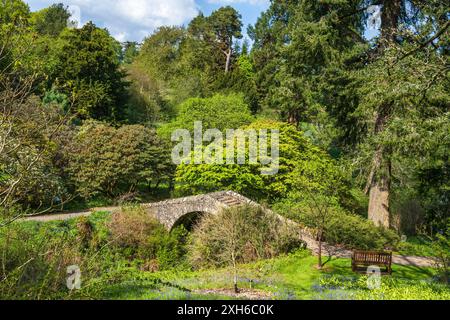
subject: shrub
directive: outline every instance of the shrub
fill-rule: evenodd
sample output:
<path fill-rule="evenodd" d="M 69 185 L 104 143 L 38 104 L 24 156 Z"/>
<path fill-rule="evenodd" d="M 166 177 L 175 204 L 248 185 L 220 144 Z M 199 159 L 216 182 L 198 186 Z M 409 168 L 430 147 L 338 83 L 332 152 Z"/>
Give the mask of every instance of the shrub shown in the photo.
<path fill-rule="evenodd" d="M 0 115 L 0 137 L 2 144 L 0 151 L 0 201 L 5 208 L 18 204 L 25 210 L 32 208 L 42 210 L 60 202 L 68 196 L 63 179 L 59 175 L 59 171 L 54 162 L 60 141 L 55 137 L 66 127 L 62 124 L 63 114 L 57 105 L 42 105 L 38 97 L 32 96 L 26 99 L 14 99 L 8 96 L 13 93 L 0 90 L 0 100 L 9 102 L 8 107 L 15 112 L 4 110 Z M 7 80 L 0 75 L 1 81 Z"/>
<path fill-rule="evenodd" d="M 148 214 L 141 208 L 136 206 L 137 207 L 124 207 L 122 210 L 114 212 L 108 224 L 109 227 L 113 244 L 120 247 L 131 247 L 136 248 L 146 243 L 149 236 L 157 230 L 163 228 L 155 218 Z"/>
<path fill-rule="evenodd" d="M 250 206 L 243 206 L 225 210 L 217 215 L 206 215 L 195 228 L 191 236 L 191 241 L 189 245 L 189 258 L 194 267 L 221 267 L 236 263 L 246 263 L 262 259 L 272 258 L 281 254 L 291 252 L 301 246 L 298 234 L 294 228 L 282 222 L 275 214 L 267 212 L 260 207 Z"/>
<path fill-rule="evenodd" d="M 183 265 L 185 250 L 185 244 L 187 231 L 181 227 L 176 229 L 169 233 L 158 221 L 139 207 L 127 207 L 119 211 L 114 213 L 107 225 L 110 231 L 111 240 L 114 246 L 118 249 L 129 259 L 136 259 L 141 260 L 145 269 L 153 270 L 160 269 L 168 269 Z"/>
<path fill-rule="evenodd" d="M 280 218 L 272 213 L 268 213 L 260 207 L 247 205 L 238 207 L 226 209 L 217 215 L 206 215 L 195 228 L 191 238 L 192 240 L 189 247 L 189 258 L 194 267 L 200 268 L 214 266 L 214 267 L 229 266 L 233 271 L 234 290 L 238 294 L 238 264 L 274 257 L 280 254 L 292 251 L 301 246 L 298 235 L 290 225 L 284 224 Z"/>
<path fill-rule="evenodd" d="M 96 213 L 90 216 L 76 219 L 43 223 L 27 222 L 13 223 L 0 229 L 0 299 L 46 299 L 87 298 L 102 297 L 102 291 L 110 285 L 119 274 L 125 276 L 126 272 L 152 271 L 185 268 L 185 245 L 187 232 L 181 228 L 175 229 L 170 233 L 159 223 L 141 209 L 130 207 L 114 214 Z M 77 264 L 82 274 L 82 283 L 81 290 L 71 291 L 66 287 L 67 276 L 67 267 Z"/>
<path fill-rule="evenodd" d="M 430 257 L 436 256 L 436 252 L 434 252 L 432 244 L 432 238 L 423 235 L 419 235 L 421 236 L 408 237 L 406 241 L 401 241 L 397 247 L 398 251 L 403 255 Z"/>
<path fill-rule="evenodd" d="M 69 167 L 68 171 L 77 189 L 84 198 L 89 199 L 100 194 L 115 197 L 125 193 L 129 193 L 136 190 L 138 184 L 145 182 L 148 186 L 151 182 L 169 179 L 171 175 L 172 167 L 169 151 L 164 146 L 154 131 L 139 125 L 123 126 L 117 129 L 99 122 L 87 121 L 81 128 L 74 140 L 74 146 L 68 155 L 69 161 Z"/>
<path fill-rule="evenodd" d="M 443 281 L 447 284 L 449 283 L 450 269 L 450 219 L 447 219 L 447 229 L 445 233 L 441 234 L 436 234 L 435 239 L 432 244 L 432 248 L 436 255 L 436 266 L 440 274 Z"/>
<path fill-rule="evenodd" d="M 78 265 L 87 273 L 87 268 L 77 245 L 75 233 L 71 232 L 69 226 L 62 224 L 50 224 L 42 228 L 38 225 L 33 224 L 13 224 L 5 228 L 0 228 L 0 263 L 2 267 L 0 273 L 0 298 L 5 299 L 41 299 L 61 297 L 63 293 L 67 294 L 66 281 L 67 275 L 66 268 L 71 265 Z"/>
<path fill-rule="evenodd" d="M 372 222 L 360 216 L 348 212 L 338 206 L 331 208 L 324 225 L 324 240 L 330 244 L 337 245 L 343 245 L 350 249 L 375 250 L 395 248 L 399 240 L 398 236 L 394 231 L 375 226 Z M 274 210 L 280 214 L 300 223 L 310 228 L 316 228 L 311 210 L 300 198 L 295 200 L 291 198 L 278 203 L 274 206 Z"/>
<path fill-rule="evenodd" d="M 78 235 L 77 237 L 77 241 L 82 248 L 89 248 L 90 245 L 93 239 L 94 227 L 91 221 L 86 217 L 80 217 L 77 221 L 77 222 L 76 226 Z"/>

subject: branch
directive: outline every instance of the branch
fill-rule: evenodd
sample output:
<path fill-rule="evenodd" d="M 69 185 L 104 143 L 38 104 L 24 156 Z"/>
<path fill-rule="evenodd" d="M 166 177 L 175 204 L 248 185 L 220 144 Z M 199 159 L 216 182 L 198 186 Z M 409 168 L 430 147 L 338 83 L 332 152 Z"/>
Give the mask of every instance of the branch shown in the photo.
<path fill-rule="evenodd" d="M 439 31 L 432 37 L 423 43 L 422 42 L 419 46 L 412 50 L 408 52 L 396 60 L 396 62 L 398 62 L 411 55 L 420 50 L 424 48 L 442 35 L 450 26 L 450 21 L 447 21 L 441 30 Z"/>

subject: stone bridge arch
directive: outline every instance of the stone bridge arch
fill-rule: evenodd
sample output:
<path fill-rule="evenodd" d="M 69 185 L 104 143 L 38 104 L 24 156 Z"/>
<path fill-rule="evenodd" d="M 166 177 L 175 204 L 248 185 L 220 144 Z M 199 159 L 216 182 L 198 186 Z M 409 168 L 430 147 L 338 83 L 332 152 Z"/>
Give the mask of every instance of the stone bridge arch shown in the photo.
<path fill-rule="evenodd" d="M 168 230 L 172 230 L 177 223 L 187 215 L 195 213 L 208 214 L 218 214 L 222 209 L 245 204 L 256 204 L 249 199 L 241 195 L 231 191 L 225 191 L 223 192 L 219 192 L 182 198 L 174 199 L 156 203 L 152 203 L 144 205 L 146 212 L 155 216 Z"/>

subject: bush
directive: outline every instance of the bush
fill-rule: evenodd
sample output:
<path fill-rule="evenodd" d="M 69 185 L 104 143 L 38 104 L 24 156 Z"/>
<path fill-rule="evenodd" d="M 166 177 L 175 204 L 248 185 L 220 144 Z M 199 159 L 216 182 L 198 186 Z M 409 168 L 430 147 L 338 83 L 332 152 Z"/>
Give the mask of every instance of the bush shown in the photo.
<path fill-rule="evenodd" d="M 129 193 L 136 190 L 138 185 L 142 183 L 149 185 L 153 182 L 171 179 L 172 166 L 169 151 L 164 146 L 154 131 L 139 125 L 123 126 L 117 129 L 102 123 L 91 121 L 87 121 L 80 129 L 74 141 L 74 147 L 69 153 L 69 173 L 78 191 L 84 198 L 89 199 L 98 195 L 106 195 L 112 197 L 116 197 L 124 193 Z"/>
<path fill-rule="evenodd" d="M 433 249 L 432 244 L 432 239 L 426 236 L 417 236 L 415 237 L 408 237 L 406 241 L 401 241 L 397 247 L 398 251 L 403 255 L 417 256 L 428 257 L 432 257 L 436 255 Z"/>
<path fill-rule="evenodd" d="M 114 213 L 107 225 L 110 231 L 110 237 L 113 244 L 128 259 L 132 260 L 136 259 L 141 261 L 141 268 L 153 271 L 160 269 L 170 269 L 179 266 L 183 266 L 184 256 L 186 251 L 184 246 L 186 241 L 187 231 L 181 227 L 176 229 L 169 233 L 158 221 L 139 207 L 128 207 Z"/>
<path fill-rule="evenodd" d="M 259 207 L 251 206 L 244 206 L 225 210 L 217 215 L 206 215 L 195 228 L 192 234 L 188 250 L 191 263 L 197 268 L 210 267 L 221 267 L 231 265 L 235 263 L 247 263 L 258 260 L 272 258 L 284 253 L 291 252 L 301 246 L 298 234 L 294 228 L 283 223 L 275 214 L 269 213 Z"/>
<path fill-rule="evenodd" d="M 301 183 L 308 185 L 321 185 L 325 182 L 333 181 L 335 187 L 343 197 L 349 196 L 347 186 L 337 165 L 326 153 L 313 145 L 294 126 L 284 123 L 273 121 L 259 120 L 243 128 L 245 130 L 268 130 L 268 145 L 271 141 L 270 130 L 279 130 L 280 143 L 279 148 L 279 172 L 274 175 L 261 175 L 261 169 L 267 167 L 261 164 L 255 165 L 250 164 L 240 165 L 205 164 L 198 165 L 186 164 L 179 165 L 176 172 L 177 192 L 183 195 L 188 194 L 196 194 L 224 190 L 233 190 L 255 200 L 269 200 L 270 202 L 287 197 L 290 191 L 300 189 L 299 177 L 303 179 Z M 249 159 L 249 148 L 246 148 L 246 159 Z M 226 152 L 224 152 L 224 161 L 226 158 Z"/>
<path fill-rule="evenodd" d="M 5 299 L 41 299 L 61 297 L 63 291 L 67 294 L 66 281 L 67 275 L 66 268 L 71 265 L 78 265 L 87 273 L 87 267 L 81 256 L 76 240 L 76 235 L 67 224 L 50 224 L 42 228 L 38 225 L 32 224 L 14 224 L 4 228 L 0 228 L 0 263 L 2 267 L 0 273 L 0 298 Z"/>
<path fill-rule="evenodd" d="M 346 212 L 345 210 L 339 207 L 333 207 L 325 222 L 324 240 L 330 244 L 337 245 L 342 245 L 350 249 L 375 250 L 388 249 L 392 249 L 397 246 L 399 239 L 398 235 L 394 231 L 375 226 L 372 222 L 360 216 Z M 314 219 L 311 218 L 313 214 L 308 206 L 301 200 L 287 199 L 274 205 L 274 210 L 280 214 L 300 223 L 305 226 L 313 229 L 317 227 L 314 223 Z"/>
<path fill-rule="evenodd" d="M 45 223 L 25 222 L 14 223 L 0 229 L 0 299 L 54 299 L 102 297 L 102 291 L 112 283 L 119 274 L 124 276 L 130 272 L 153 271 L 187 267 L 185 256 L 185 245 L 187 232 L 182 228 L 175 229 L 170 233 L 154 219 L 139 208 L 130 208 L 113 214 L 97 213 L 90 216 L 66 221 L 58 221 Z M 67 276 L 67 267 L 77 264 L 82 274 L 82 286 L 80 291 L 70 291 L 66 286 Z"/>
<path fill-rule="evenodd" d="M 110 230 L 112 243 L 116 246 L 120 247 L 139 248 L 139 246 L 146 244 L 149 237 L 152 234 L 163 228 L 157 220 L 145 212 L 142 208 L 136 207 L 126 207 L 121 210 L 116 212 L 111 216 L 111 220 L 107 223 Z"/>
<path fill-rule="evenodd" d="M 42 210 L 60 202 L 69 197 L 66 191 L 65 182 L 59 175 L 59 170 L 55 164 L 59 142 L 56 136 L 66 128 L 62 123 L 63 114 L 57 105 L 53 104 L 47 105 L 42 105 L 38 97 L 32 96 L 20 102 L 10 97 L 8 91 L 0 91 L 0 100 L 9 101 L 8 107 L 15 112 L 5 110 L 0 115 L 0 137 L 2 144 L 0 151 L 0 201 L 5 208 L 18 203 L 25 210 L 30 208 Z M 5 81 L 2 76 L 0 75 L 1 81 Z"/>

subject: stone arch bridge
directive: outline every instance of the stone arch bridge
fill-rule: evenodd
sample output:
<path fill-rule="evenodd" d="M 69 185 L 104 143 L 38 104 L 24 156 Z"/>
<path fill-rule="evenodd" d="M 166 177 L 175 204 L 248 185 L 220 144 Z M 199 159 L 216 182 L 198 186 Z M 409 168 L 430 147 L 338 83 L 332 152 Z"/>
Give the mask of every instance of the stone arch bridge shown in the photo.
<path fill-rule="evenodd" d="M 190 220 L 197 218 L 202 214 L 217 214 L 220 210 L 245 204 L 258 205 L 257 203 L 233 191 L 223 191 L 219 192 L 166 200 L 161 202 L 143 204 L 141 205 L 147 213 L 154 215 L 168 230 L 172 230 L 174 226 L 187 222 L 189 224 Z M 119 210 L 119 207 L 108 207 L 104 208 L 95 208 L 89 211 L 73 213 L 38 215 L 40 216 L 31 216 L 20 219 L 22 221 L 34 221 L 41 222 L 61 220 L 68 220 L 79 217 L 88 216 L 94 212 L 98 211 L 113 212 Z"/>
<path fill-rule="evenodd" d="M 225 191 L 221 192 L 218 192 L 168 200 L 155 203 L 144 204 L 143 206 L 146 212 L 153 214 L 167 229 L 171 230 L 171 229 L 184 221 L 189 221 L 190 218 L 195 218 L 194 215 L 201 214 L 216 214 L 223 209 L 234 207 L 247 204 L 254 205 L 258 205 L 258 204 L 247 198 L 233 191 Z"/>

